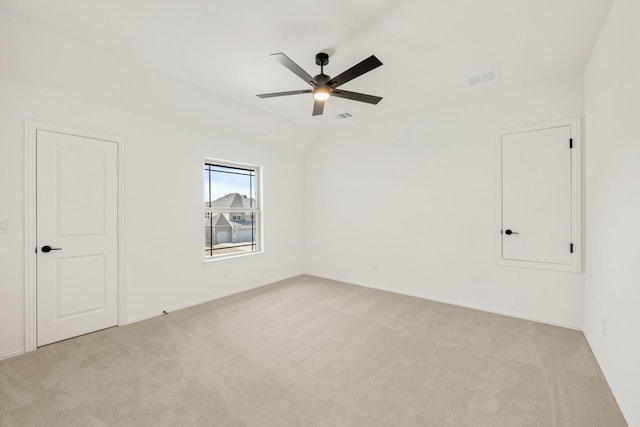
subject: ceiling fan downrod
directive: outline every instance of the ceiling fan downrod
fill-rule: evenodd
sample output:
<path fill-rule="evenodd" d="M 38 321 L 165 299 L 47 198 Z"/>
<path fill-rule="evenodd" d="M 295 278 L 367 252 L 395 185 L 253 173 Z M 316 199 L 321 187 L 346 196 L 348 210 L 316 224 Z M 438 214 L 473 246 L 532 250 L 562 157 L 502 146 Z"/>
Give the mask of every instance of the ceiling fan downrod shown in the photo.
<path fill-rule="evenodd" d="M 321 68 L 321 75 L 324 74 L 323 69 L 323 67 L 329 63 L 329 56 L 327 53 L 321 52 L 316 54 L 315 59 L 316 64 L 320 66 Z"/>

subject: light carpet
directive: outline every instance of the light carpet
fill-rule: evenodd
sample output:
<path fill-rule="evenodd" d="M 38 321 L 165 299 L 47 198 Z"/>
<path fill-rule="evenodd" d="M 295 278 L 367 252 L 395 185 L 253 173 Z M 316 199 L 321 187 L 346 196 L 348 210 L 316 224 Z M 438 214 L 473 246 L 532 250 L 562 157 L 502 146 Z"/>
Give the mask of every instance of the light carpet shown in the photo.
<path fill-rule="evenodd" d="M 626 426 L 624 419 L 581 332 L 307 276 L 299 277 L 124 327 L 113 328 L 43 347 L 37 351 L 0 362 L 0 426 L 508 426 Z"/>

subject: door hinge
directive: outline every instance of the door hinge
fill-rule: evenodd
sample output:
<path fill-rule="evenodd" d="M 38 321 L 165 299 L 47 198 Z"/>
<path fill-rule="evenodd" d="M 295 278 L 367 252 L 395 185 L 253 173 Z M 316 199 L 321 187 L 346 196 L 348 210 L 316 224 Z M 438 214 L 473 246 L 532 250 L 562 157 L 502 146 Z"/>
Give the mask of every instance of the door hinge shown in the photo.
<path fill-rule="evenodd" d="M 573 138 L 570 138 L 569 144 L 569 148 L 572 149 L 573 147 Z"/>
<path fill-rule="evenodd" d="M 115 233 L 116 231 L 116 236 L 119 236 L 119 226 L 116 226 Z"/>
<path fill-rule="evenodd" d="M 117 291 L 116 296 L 116 302 L 119 303 L 119 294 Z"/>
<path fill-rule="evenodd" d="M 570 245 L 570 253 L 574 253 L 574 245 L 572 242 Z"/>
<path fill-rule="evenodd" d="M 118 156 L 116 159 L 116 164 L 119 169 L 120 166 L 120 159 Z"/>

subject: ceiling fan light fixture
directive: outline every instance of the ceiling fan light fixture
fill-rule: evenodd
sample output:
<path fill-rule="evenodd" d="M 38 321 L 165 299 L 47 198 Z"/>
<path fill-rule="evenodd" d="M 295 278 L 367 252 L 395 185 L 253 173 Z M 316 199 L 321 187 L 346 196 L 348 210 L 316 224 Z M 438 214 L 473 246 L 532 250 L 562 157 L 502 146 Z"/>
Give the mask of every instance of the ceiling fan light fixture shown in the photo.
<path fill-rule="evenodd" d="M 313 95 L 314 99 L 321 101 L 325 101 L 331 97 L 331 92 L 329 88 L 325 86 L 318 86 L 320 87 L 316 87 L 313 91 Z"/>

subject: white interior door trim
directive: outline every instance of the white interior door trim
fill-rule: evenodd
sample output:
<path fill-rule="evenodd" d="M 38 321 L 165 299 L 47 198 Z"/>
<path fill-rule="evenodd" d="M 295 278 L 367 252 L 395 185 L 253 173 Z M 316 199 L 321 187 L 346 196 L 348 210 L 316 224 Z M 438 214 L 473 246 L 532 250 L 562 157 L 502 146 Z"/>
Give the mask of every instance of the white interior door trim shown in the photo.
<path fill-rule="evenodd" d="M 496 133 L 497 177 L 497 221 L 496 234 L 497 264 L 504 265 L 540 269 L 573 272 L 580 272 L 582 268 L 583 247 L 582 242 L 582 175 L 581 171 L 582 163 L 582 125 L 580 117 L 572 117 L 564 119 L 532 124 L 498 130 Z M 503 186 L 502 179 L 502 144 L 503 136 L 518 133 L 561 127 L 569 126 L 571 130 L 571 137 L 573 141 L 573 147 L 571 151 L 571 185 L 572 197 L 571 206 L 572 216 L 571 227 L 572 241 L 574 245 L 574 255 L 572 263 L 568 265 L 504 259 L 502 255 L 502 246 L 503 242 L 501 233 L 503 221 L 502 190 Z"/>
<path fill-rule="evenodd" d="M 25 306 L 25 352 L 34 351 L 37 347 L 36 274 L 36 204 L 36 132 L 40 130 L 67 134 L 102 140 L 116 143 L 118 148 L 118 264 L 117 274 L 118 286 L 118 326 L 125 324 L 125 238 L 125 227 L 124 214 L 125 210 L 124 159 L 124 138 L 113 136 L 71 127 L 30 120 L 25 120 L 25 186 L 24 190 L 25 198 L 24 204 L 25 214 L 25 294 L 24 298 Z"/>

